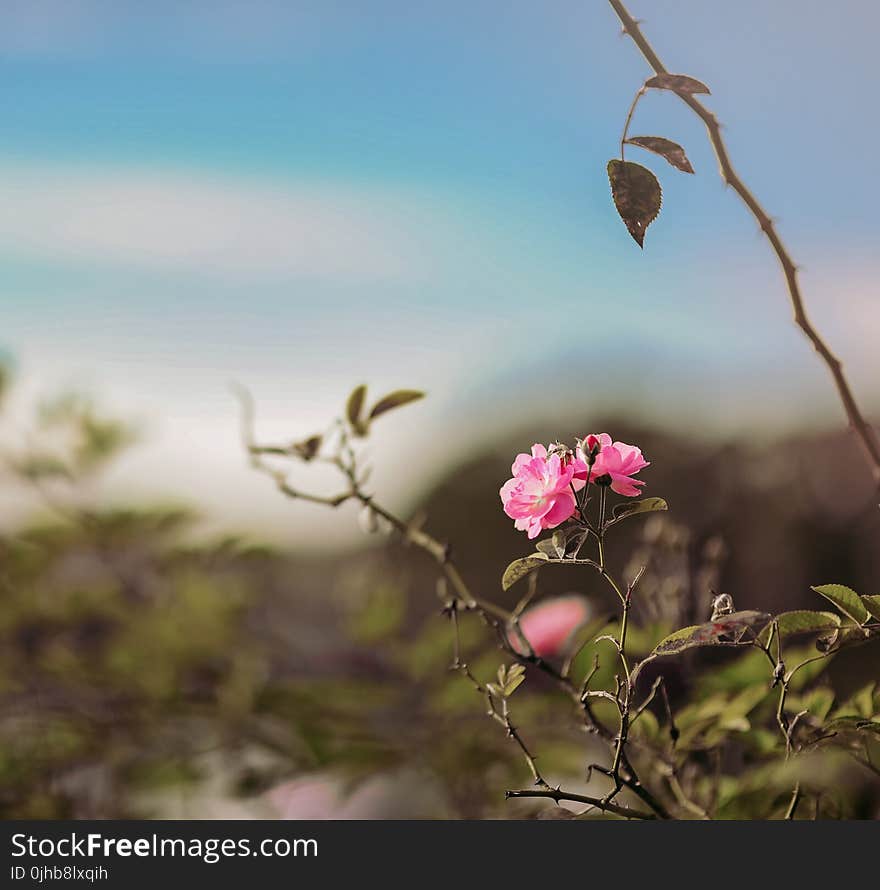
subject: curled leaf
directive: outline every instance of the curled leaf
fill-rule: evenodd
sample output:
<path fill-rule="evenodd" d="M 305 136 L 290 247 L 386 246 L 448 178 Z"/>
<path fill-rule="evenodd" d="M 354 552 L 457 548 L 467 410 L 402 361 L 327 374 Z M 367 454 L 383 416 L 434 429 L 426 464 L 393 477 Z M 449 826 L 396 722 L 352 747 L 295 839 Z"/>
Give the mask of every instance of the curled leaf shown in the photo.
<path fill-rule="evenodd" d="M 393 392 L 380 399 L 373 407 L 369 415 L 369 419 L 372 420 L 389 411 L 425 397 L 422 391 L 402 389 Z"/>
<path fill-rule="evenodd" d="M 645 82 L 645 86 L 650 88 L 670 90 L 679 93 L 688 95 L 699 94 L 710 94 L 709 88 L 702 82 L 692 77 L 687 75 L 664 72 L 653 76 Z"/>
<path fill-rule="evenodd" d="M 652 136 L 634 136 L 627 139 L 625 143 L 640 147 L 661 156 L 677 169 L 683 172 L 693 174 L 694 170 L 682 146 L 664 137 Z"/>
<path fill-rule="evenodd" d="M 506 674 L 502 673 L 503 668 L 499 669 L 499 678 L 501 685 L 501 692 L 504 697 L 510 697 L 525 679 L 525 668 L 519 664 L 514 664 L 506 672 Z"/>
<path fill-rule="evenodd" d="M 617 210 L 634 240 L 642 247 L 647 228 L 660 212 L 662 201 L 662 191 L 656 176 L 649 170 L 641 165 L 613 158 L 607 165 L 607 169 L 614 202 Z"/>

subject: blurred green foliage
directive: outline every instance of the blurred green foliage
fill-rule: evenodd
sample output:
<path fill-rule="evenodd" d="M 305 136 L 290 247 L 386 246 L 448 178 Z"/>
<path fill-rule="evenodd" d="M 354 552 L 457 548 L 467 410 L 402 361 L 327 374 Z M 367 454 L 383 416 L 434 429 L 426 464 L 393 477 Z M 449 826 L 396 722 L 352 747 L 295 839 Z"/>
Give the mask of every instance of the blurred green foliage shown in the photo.
<path fill-rule="evenodd" d="M 519 753 L 461 672 L 452 671 L 452 632 L 431 589 L 438 568 L 394 541 L 337 563 L 262 548 L 234 538 L 205 542 L 193 514 L 179 507 L 111 509 L 94 501 L 89 482 L 137 437 L 130 425 L 103 416 L 91 399 L 66 395 L 39 407 L 26 448 L 3 455 L 7 483 L 34 492 L 33 516 L 0 536 L 0 815 L 7 818 L 120 817 L 168 814 L 168 802 L 212 784 L 219 794 L 189 815 L 214 816 L 231 800 L 267 816 L 265 792 L 303 773 L 339 776 L 352 791 L 372 778 L 409 770 L 441 793 L 428 814 L 461 817 L 561 816 L 568 812 L 542 800 L 504 801 L 503 789 L 526 787 L 531 779 Z M 663 661 L 678 738 L 672 739 L 668 714 L 658 697 L 631 726 L 632 756 L 643 776 L 685 817 L 750 818 L 784 815 L 796 783 L 806 795 L 797 817 L 864 817 L 877 815 L 880 711 L 875 657 L 867 674 L 852 661 L 838 678 L 822 659 L 794 676 L 786 706 L 789 713 L 806 712 L 800 727 L 813 744 L 790 760 L 775 720 L 777 692 L 770 687 L 767 660 L 760 651 L 698 649 Z M 527 666 L 523 685 L 510 690 L 513 719 L 539 757 L 542 773 L 567 787 L 590 791 L 585 765 L 608 754 L 595 737 L 584 733 L 569 699 L 537 670 Z M 708 571 L 681 558 L 686 535 L 675 524 L 649 525 L 637 545 L 637 559 L 648 566 L 637 623 L 630 629 L 626 653 L 638 661 L 681 622 L 680 607 L 695 586 L 689 574 Z M 578 684 L 599 659 L 590 688 L 614 689 L 617 655 L 609 641 L 591 642 L 615 626 L 597 602 L 597 615 L 578 635 L 584 643 L 571 669 Z M 462 615 L 459 642 L 479 683 L 493 682 L 505 658 L 493 633 L 473 615 Z M 789 665 L 817 652 L 810 637 L 785 642 Z M 613 729 L 617 717 L 610 702 L 597 702 L 595 714 Z M 642 684 L 646 693 L 654 675 L 647 671 Z"/>

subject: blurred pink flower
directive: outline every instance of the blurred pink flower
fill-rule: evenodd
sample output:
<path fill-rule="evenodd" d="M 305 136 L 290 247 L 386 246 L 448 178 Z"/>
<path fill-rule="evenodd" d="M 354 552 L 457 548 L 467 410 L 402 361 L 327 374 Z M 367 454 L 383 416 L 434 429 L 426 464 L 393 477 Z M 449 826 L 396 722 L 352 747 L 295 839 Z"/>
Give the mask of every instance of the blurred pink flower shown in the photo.
<path fill-rule="evenodd" d="M 428 819 L 449 818 L 449 809 L 442 790 L 426 776 L 414 770 L 403 770 L 393 773 L 378 773 L 359 783 L 355 783 L 341 774 L 327 773 L 307 774 L 275 786 L 265 793 L 263 798 L 277 818 L 293 820 L 371 820 L 394 819 Z"/>
<path fill-rule="evenodd" d="M 596 482 L 604 477 L 609 477 L 611 489 L 621 495 L 632 497 L 637 496 L 645 482 L 630 478 L 651 464 L 643 459 L 641 450 L 637 447 L 620 442 L 613 442 L 608 433 L 587 436 L 578 450 L 578 463 L 588 464 L 591 452 L 598 448 L 589 471 L 590 482 Z M 587 473 L 577 467 L 575 477 L 583 483 L 587 477 Z"/>
<path fill-rule="evenodd" d="M 516 529 L 526 531 L 529 539 L 537 537 L 543 529 L 554 528 L 571 517 L 576 509 L 576 500 L 571 486 L 576 472 L 585 471 L 586 467 L 577 459 L 564 459 L 557 453 L 548 454 L 547 450 L 542 444 L 535 444 L 531 450 L 531 455 L 520 453 L 516 458 L 511 469 L 513 477 L 499 490 L 505 513 L 514 520 Z"/>
<path fill-rule="evenodd" d="M 560 654 L 571 640 L 575 632 L 588 621 L 592 614 L 592 610 L 587 600 L 577 595 L 566 595 L 547 600 L 527 610 L 519 620 L 519 627 L 522 634 L 530 644 L 535 655 L 542 657 L 552 657 Z M 508 635 L 512 647 L 523 656 L 529 653 L 516 630 L 510 628 Z"/>

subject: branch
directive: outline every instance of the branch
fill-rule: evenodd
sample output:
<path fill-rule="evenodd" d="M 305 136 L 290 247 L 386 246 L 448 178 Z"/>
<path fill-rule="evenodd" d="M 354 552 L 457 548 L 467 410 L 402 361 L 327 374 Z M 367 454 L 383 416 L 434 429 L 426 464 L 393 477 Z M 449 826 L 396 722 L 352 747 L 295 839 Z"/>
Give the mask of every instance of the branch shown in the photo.
<path fill-rule="evenodd" d="M 505 792 L 506 799 L 523 798 L 546 798 L 554 800 L 557 804 L 562 800 L 583 803 L 596 808 L 604 812 L 608 812 L 631 819 L 651 820 L 657 818 L 654 814 L 613 803 L 604 801 L 594 797 L 565 792 L 558 789 L 550 789 L 543 790 L 539 789 L 531 790 L 510 790 Z"/>
<path fill-rule="evenodd" d="M 797 267 L 780 238 L 770 217 L 740 178 L 732 166 L 717 118 L 694 95 L 677 93 L 678 97 L 703 121 L 718 161 L 722 180 L 736 192 L 753 216 L 769 242 L 778 259 L 786 280 L 794 321 L 808 339 L 827 367 L 835 384 L 851 428 L 861 444 L 875 484 L 880 488 L 880 439 L 864 417 L 855 399 L 840 362 L 814 327 L 807 314 L 797 279 Z M 666 73 L 666 69 L 621 0 L 608 0 L 623 26 L 623 31 L 631 37 L 646 60 L 657 74 Z"/>

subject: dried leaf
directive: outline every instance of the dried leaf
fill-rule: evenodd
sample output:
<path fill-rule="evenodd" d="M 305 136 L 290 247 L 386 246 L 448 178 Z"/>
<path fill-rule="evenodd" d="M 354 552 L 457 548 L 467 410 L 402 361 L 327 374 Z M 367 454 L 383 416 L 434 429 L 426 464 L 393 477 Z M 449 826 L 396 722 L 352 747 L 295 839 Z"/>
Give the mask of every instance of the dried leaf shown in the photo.
<path fill-rule="evenodd" d="M 683 172 L 693 174 L 694 170 L 682 146 L 675 142 L 663 137 L 653 136 L 634 136 L 627 139 L 625 143 L 640 147 L 661 156 L 677 169 Z"/>
<path fill-rule="evenodd" d="M 403 389 L 392 392 L 381 399 L 373 406 L 368 418 L 372 420 L 389 411 L 423 398 L 425 394 L 421 391 Z"/>
<path fill-rule="evenodd" d="M 614 203 L 631 236 L 642 248 L 647 228 L 660 212 L 662 201 L 662 192 L 658 180 L 650 170 L 635 163 L 612 158 L 607 167 Z"/>
<path fill-rule="evenodd" d="M 709 87 L 695 78 L 687 75 L 664 72 L 653 76 L 645 82 L 645 86 L 650 88 L 670 90 L 677 93 L 689 95 L 698 94 L 710 94 Z"/>

